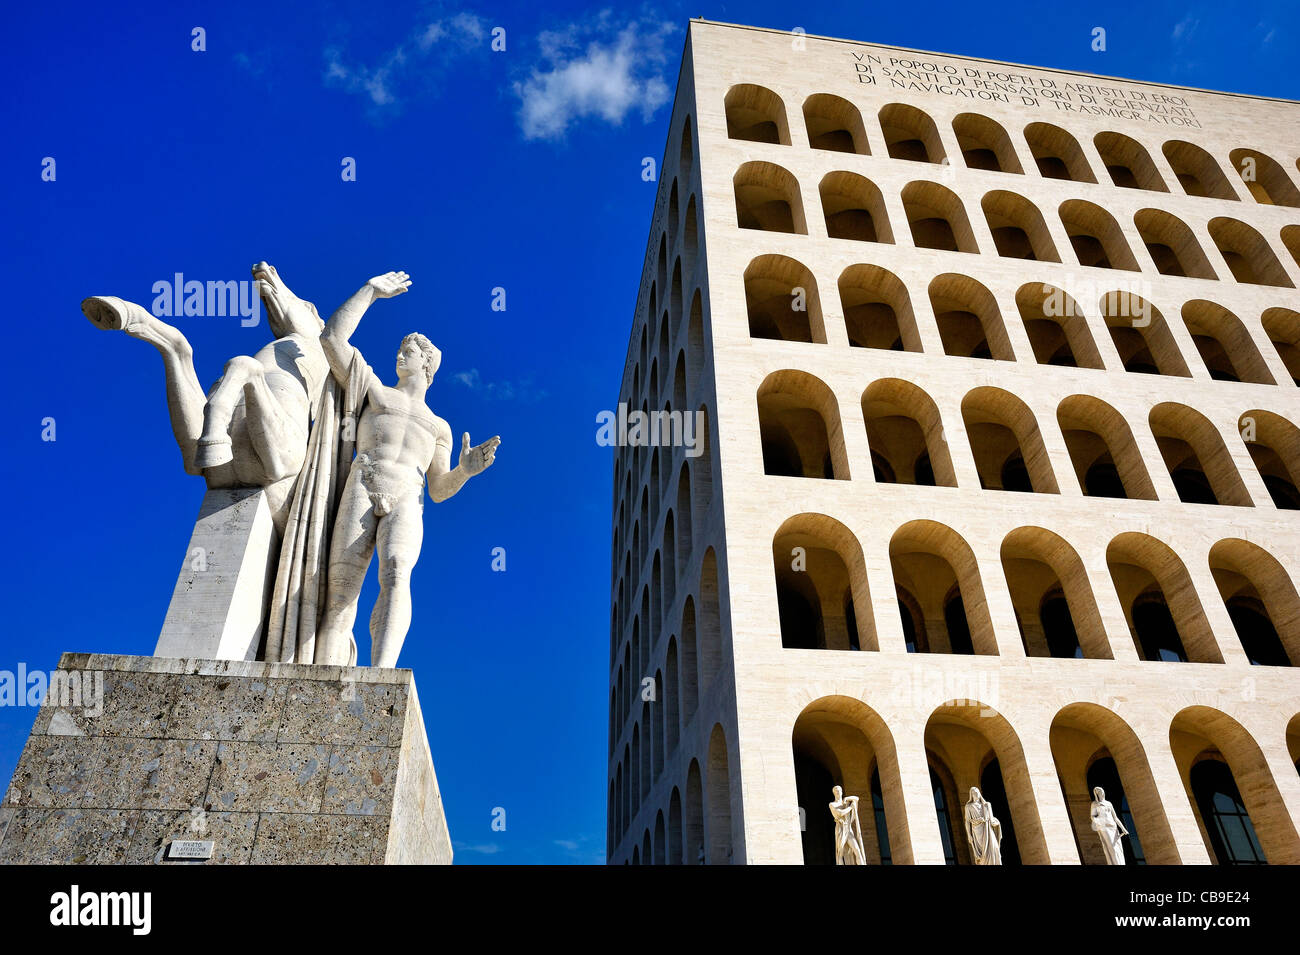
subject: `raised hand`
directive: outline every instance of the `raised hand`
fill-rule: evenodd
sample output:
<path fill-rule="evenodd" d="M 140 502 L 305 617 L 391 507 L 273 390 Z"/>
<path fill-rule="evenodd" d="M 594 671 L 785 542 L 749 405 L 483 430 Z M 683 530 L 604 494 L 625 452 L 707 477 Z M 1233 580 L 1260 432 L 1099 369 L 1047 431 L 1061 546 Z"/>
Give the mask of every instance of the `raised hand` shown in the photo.
<path fill-rule="evenodd" d="M 406 292 L 411 284 L 408 274 L 403 271 L 391 271 L 384 274 L 370 279 L 367 284 L 379 298 L 389 298 Z"/>
<path fill-rule="evenodd" d="M 482 472 L 494 462 L 496 450 L 501 442 L 500 436 L 495 436 L 475 447 L 471 447 L 469 433 L 465 432 L 462 439 L 462 445 L 458 465 L 467 475 L 471 476 Z"/>

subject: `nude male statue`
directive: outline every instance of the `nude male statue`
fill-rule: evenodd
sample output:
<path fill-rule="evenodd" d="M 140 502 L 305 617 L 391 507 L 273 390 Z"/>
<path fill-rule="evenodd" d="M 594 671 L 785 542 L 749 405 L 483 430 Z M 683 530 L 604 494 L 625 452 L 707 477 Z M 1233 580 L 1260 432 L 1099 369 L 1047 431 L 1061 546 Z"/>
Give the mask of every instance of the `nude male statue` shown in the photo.
<path fill-rule="evenodd" d="M 451 497 L 472 477 L 493 464 L 500 436 L 471 448 L 468 432 L 464 434 L 457 467 L 451 468 L 452 433 L 449 425 L 426 406 L 424 398 L 440 363 L 441 354 L 425 336 L 412 332 L 402 340 L 396 359 L 397 386 L 385 387 L 349 340 L 367 307 L 377 298 L 389 298 L 406 292 L 411 283 L 406 273 L 398 271 L 373 278 L 331 316 L 319 339 L 335 379 L 357 396 L 356 451 L 339 503 L 330 546 L 327 603 L 317 641 L 316 663 L 347 666 L 356 658 L 352 633 L 363 578 L 374 553 L 378 549 L 380 593 L 371 617 L 371 667 L 395 667 L 411 622 L 410 577 L 421 547 L 423 531 L 423 496 L 426 480 L 430 498 L 439 503 Z"/>

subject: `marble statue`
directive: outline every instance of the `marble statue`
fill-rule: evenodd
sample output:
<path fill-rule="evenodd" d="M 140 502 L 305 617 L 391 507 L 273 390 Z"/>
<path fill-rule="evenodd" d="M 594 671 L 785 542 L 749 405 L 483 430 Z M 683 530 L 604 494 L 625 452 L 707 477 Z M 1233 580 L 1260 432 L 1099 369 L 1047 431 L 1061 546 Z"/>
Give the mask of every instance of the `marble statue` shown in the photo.
<path fill-rule="evenodd" d="M 492 465 L 501 439 L 498 435 L 472 448 L 468 432 L 463 435 L 456 468 L 451 467 L 452 428 L 425 405 L 425 395 L 439 366 L 441 353 L 425 336 L 412 332 L 401 341 L 396 358 L 397 386 L 385 386 L 349 340 L 370 302 L 404 293 L 412 283 L 405 272 L 391 272 L 372 279 L 330 317 L 320 339 L 334 378 L 347 394 L 355 420 L 355 453 L 339 501 L 330 541 L 327 598 L 315 652 L 315 663 L 347 665 L 356 658 L 352 630 L 363 579 L 373 555 L 378 551 L 380 592 L 370 620 L 372 667 L 395 667 L 411 621 L 410 577 L 422 546 L 424 488 L 435 503 L 449 499 L 471 478 Z"/>
<path fill-rule="evenodd" d="M 966 835 L 971 849 L 973 863 L 977 865 L 1002 865 L 1000 847 L 1002 834 L 999 820 L 995 817 L 991 804 L 985 800 L 977 787 L 971 787 L 969 800 L 964 809 L 964 819 Z"/>
<path fill-rule="evenodd" d="M 833 787 L 834 800 L 828 805 L 835 822 L 836 865 L 867 865 L 866 860 L 858 812 L 859 796 L 844 796 L 842 787 L 837 785 Z"/>
<path fill-rule="evenodd" d="M 82 302 L 82 312 L 97 328 L 120 331 L 154 346 L 162 356 L 171 424 L 187 473 L 204 476 L 209 490 L 255 488 L 264 494 L 279 542 L 279 552 L 268 555 L 276 569 L 266 612 L 262 658 L 268 662 L 354 665 L 357 659 L 352 630 L 362 579 L 374 550 L 379 552 L 381 593 L 371 619 L 372 665 L 394 667 L 411 620 L 410 574 L 421 548 L 424 482 L 434 502 L 445 500 L 494 462 L 499 436 L 472 448 L 465 433 L 456 468 L 451 467 L 452 430 L 426 407 L 423 399 L 441 355 L 423 334 L 408 334 L 399 347 L 396 388 L 384 386 L 348 339 L 373 301 L 405 293 L 411 282 L 404 271 L 374 277 L 323 323 L 314 304 L 298 297 L 264 260 L 251 269 L 274 339 L 252 355 L 230 358 L 216 384 L 205 394 L 194 371 L 192 348 L 182 333 L 137 304 L 112 296 L 91 296 Z"/>
<path fill-rule="evenodd" d="M 1094 787 L 1093 792 L 1094 798 L 1090 808 L 1091 829 L 1098 834 L 1101 841 L 1104 854 L 1108 865 L 1126 865 L 1122 842 L 1122 837 L 1129 834 L 1115 810 L 1111 802 L 1106 799 L 1104 791 L 1101 787 Z"/>

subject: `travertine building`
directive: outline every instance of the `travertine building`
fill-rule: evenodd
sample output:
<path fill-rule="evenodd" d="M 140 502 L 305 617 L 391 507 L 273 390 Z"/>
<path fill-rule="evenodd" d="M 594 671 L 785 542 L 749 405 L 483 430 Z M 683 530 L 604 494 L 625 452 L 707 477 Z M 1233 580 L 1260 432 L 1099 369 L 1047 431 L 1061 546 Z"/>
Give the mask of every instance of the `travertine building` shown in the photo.
<path fill-rule="evenodd" d="M 831 785 L 860 796 L 868 860 L 899 863 L 969 862 L 960 807 L 978 785 L 1003 823 L 1006 862 L 1073 864 L 1104 861 L 1088 817 L 1091 786 L 1101 785 L 1136 837 L 1125 841 L 1130 860 L 1154 863 L 1300 863 L 1300 491 L 1300 104 L 693 21 L 687 39 L 619 400 L 631 410 L 700 411 L 702 448 L 621 446 L 614 464 L 607 859 L 613 863 L 832 862 Z"/>

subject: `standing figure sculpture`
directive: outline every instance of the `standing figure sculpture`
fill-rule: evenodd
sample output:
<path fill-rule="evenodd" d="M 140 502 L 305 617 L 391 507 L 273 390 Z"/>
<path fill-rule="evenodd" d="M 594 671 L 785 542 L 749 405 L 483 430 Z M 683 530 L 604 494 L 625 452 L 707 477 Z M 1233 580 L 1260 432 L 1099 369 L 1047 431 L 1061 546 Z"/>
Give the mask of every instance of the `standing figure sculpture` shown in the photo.
<path fill-rule="evenodd" d="M 836 865 L 867 865 L 866 860 L 858 812 L 859 796 L 844 796 L 842 786 L 833 786 L 834 801 L 828 804 L 836 826 L 835 837 Z"/>
<path fill-rule="evenodd" d="M 964 809 L 965 830 L 972 855 L 972 862 L 977 865 L 1001 865 L 1001 844 L 1002 834 L 999 820 L 995 817 L 991 804 L 985 800 L 977 787 L 971 787 L 969 800 Z"/>
<path fill-rule="evenodd" d="M 349 410 L 341 420 L 346 431 L 354 414 L 356 455 L 342 489 L 330 540 L 327 597 L 314 656 L 316 664 L 349 665 L 357 658 L 352 632 L 364 575 L 374 554 L 378 550 L 380 594 L 370 619 L 372 667 L 395 667 L 411 621 L 410 577 L 421 548 L 423 532 L 423 497 L 426 481 L 430 498 L 439 503 L 451 497 L 472 477 L 492 465 L 500 436 L 471 448 L 468 433 L 464 433 L 457 466 L 451 468 L 452 430 L 425 405 L 425 395 L 440 364 L 441 353 L 425 336 L 412 332 L 402 340 L 396 358 L 397 386 L 385 387 L 349 340 L 370 302 L 404 293 L 411 284 L 406 272 L 391 272 L 370 280 L 332 315 L 319 338 L 334 378 L 348 396 Z"/>
<path fill-rule="evenodd" d="M 1111 802 L 1106 799 L 1104 791 L 1101 787 L 1095 787 L 1093 791 L 1094 797 L 1090 810 L 1091 828 L 1100 838 L 1104 855 L 1108 865 L 1126 865 L 1126 860 L 1123 850 L 1122 837 L 1129 834 L 1116 812 Z"/>

